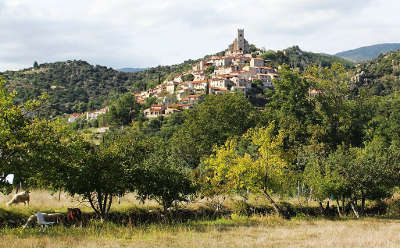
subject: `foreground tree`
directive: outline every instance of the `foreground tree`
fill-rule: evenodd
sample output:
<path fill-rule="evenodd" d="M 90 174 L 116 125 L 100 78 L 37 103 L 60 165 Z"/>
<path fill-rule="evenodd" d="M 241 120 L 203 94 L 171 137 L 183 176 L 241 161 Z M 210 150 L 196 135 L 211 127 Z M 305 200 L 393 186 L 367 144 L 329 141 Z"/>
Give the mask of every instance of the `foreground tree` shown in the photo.
<path fill-rule="evenodd" d="M 180 159 L 180 158 L 168 153 L 164 148 L 160 148 L 153 153 L 150 157 L 143 162 L 139 170 L 141 175 L 135 186 L 138 195 L 141 200 L 151 199 L 157 201 L 162 206 L 164 211 L 171 207 L 175 203 L 189 200 L 189 196 L 192 195 L 196 192 L 196 185 L 191 176 L 191 172 L 184 160 Z"/>
<path fill-rule="evenodd" d="M 326 155 L 321 156 L 321 152 L 309 151 L 304 173 L 304 178 L 314 197 L 320 201 L 331 198 L 336 200 L 338 213 L 341 215 L 347 210 L 351 208 L 357 217 L 364 213 L 366 200 L 374 201 L 383 199 L 391 195 L 399 179 L 399 157 L 398 148 L 395 143 L 388 147 L 382 137 L 376 137 L 370 142 L 366 143 L 364 148 L 349 148 L 344 146 L 340 146 L 334 151 Z M 362 201 L 358 208 L 358 201 Z"/>
<path fill-rule="evenodd" d="M 63 149 L 58 154 L 58 163 L 49 168 L 39 175 L 43 183 L 53 188 L 61 189 L 67 192 L 71 195 L 78 195 L 88 202 L 98 217 L 106 221 L 115 196 L 122 196 L 128 191 L 133 189 L 135 184 L 140 176 L 138 168 L 140 163 L 144 159 L 148 152 L 148 142 L 138 135 L 129 133 L 124 133 L 124 135 L 118 134 L 112 134 L 106 137 L 105 141 L 101 144 L 97 146 L 89 143 L 79 136 L 74 134 L 64 138 L 60 145 Z"/>
<path fill-rule="evenodd" d="M 285 187 L 285 182 L 288 182 L 291 174 L 290 170 L 294 155 L 284 149 L 284 134 L 282 131 L 276 134 L 274 132 L 275 127 L 272 122 L 268 127 L 263 127 L 249 130 L 242 138 L 249 141 L 249 146 L 246 151 L 241 150 L 238 144 L 238 139 L 230 139 L 222 146 L 215 149 L 215 154 L 210 156 L 207 160 L 204 161 L 205 169 L 211 175 L 209 180 L 215 185 L 224 184 L 229 188 L 233 189 L 237 192 L 248 190 L 255 193 L 260 193 L 264 194 L 271 204 L 278 215 L 282 215 L 282 212 L 272 197 L 270 193 L 282 191 Z M 252 150 L 255 152 L 247 153 Z"/>
<path fill-rule="evenodd" d="M 26 186 L 34 182 L 33 178 L 38 171 L 38 168 L 42 162 L 36 159 L 35 155 L 41 152 L 43 148 L 43 144 L 47 143 L 41 139 L 46 136 L 50 140 L 53 136 L 53 127 L 50 122 L 40 117 L 41 106 L 43 101 L 37 100 L 30 101 L 20 105 L 15 105 L 13 101 L 16 93 L 9 93 L 5 87 L 5 82 L 0 76 L 0 191 L 4 193 L 9 193 L 12 187 L 4 179 L 10 174 L 15 174 L 14 183 L 22 183 Z"/>

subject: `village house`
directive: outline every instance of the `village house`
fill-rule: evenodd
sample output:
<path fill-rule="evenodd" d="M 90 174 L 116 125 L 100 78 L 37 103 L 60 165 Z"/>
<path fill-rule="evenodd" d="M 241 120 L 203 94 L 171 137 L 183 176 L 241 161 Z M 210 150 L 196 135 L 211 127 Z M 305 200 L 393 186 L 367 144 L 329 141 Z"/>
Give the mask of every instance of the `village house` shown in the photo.
<path fill-rule="evenodd" d="M 209 94 L 212 95 L 220 95 L 225 94 L 229 92 L 227 88 L 213 87 L 210 86 L 209 89 Z"/>
<path fill-rule="evenodd" d="M 73 113 L 73 115 L 72 113 L 68 119 L 68 122 L 72 123 L 73 122 L 74 122 L 79 118 L 83 116 L 83 113 Z"/>
<path fill-rule="evenodd" d="M 165 111 L 164 115 L 167 116 L 170 114 L 178 112 L 182 112 L 181 111 L 175 108 L 169 107 L 168 106 L 165 110 Z"/>
<path fill-rule="evenodd" d="M 146 118 L 156 118 L 165 114 L 165 109 L 166 109 L 165 105 L 161 104 L 154 104 L 149 108 L 144 110 L 144 114 Z"/>
<path fill-rule="evenodd" d="M 250 67 L 264 67 L 264 59 L 260 58 L 252 58 L 250 61 Z"/>
<path fill-rule="evenodd" d="M 171 108 L 184 109 L 189 109 L 193 107 L 193 104 L 187 103 L 185 104 L 171 104 L 167 106 Z"/>
<path fill-rule="evenodd" d="M 206 80 L 201 80 L 199 81 L 193 81 L 192 84 L 194 90 L 199 91 L 206 91 L 208 86 L 208 81 Z"/>
<path fill-rule="evenodd" d="M 203 71 L 205 68 L 205 62 L 202 60 L 194 66 L 193 65 L 192 69 L 194 72 L 197 71 Z"/>
<path fill-rule="evenodd" d="M 202 95 L 198 94 L 194 94 L 196 95 L 189 95 L 188 98 L 188 103 L 193 103 L 191 104 L 196 103 L 197 103 L 202 99 Z"/>
<path fill-rule="evenodd" d="M 169 81 L 166 85 L 166 91 L 170 94 L 174 94 L 175 91 L 177 87 L 177 85 L 180 83 L 172 81 L 170 83 Z"/>
<path fill-rule="evenodd" d="M 210 89 L 211 87 L 216 88 L 229 88 L 233 85 L 232 81 L 226 78 L 215 78 L 210 80 Z"/>
<path fill-rule="evenodd" d="M 105 114 L 109 111 L 109 107 L 104 107 L 106 108 L 103 108 L 99 110 L 90 111 L 86 113 L 86 120 L 92 120 L 97 119 L 98 115 Z"/>
<path fill-rule="evenodd" d="M 232 65 L 232 57 L 222 57 L 217 60 L 215 60 L 215 66 L 218 67 L 226 67 Z"/>

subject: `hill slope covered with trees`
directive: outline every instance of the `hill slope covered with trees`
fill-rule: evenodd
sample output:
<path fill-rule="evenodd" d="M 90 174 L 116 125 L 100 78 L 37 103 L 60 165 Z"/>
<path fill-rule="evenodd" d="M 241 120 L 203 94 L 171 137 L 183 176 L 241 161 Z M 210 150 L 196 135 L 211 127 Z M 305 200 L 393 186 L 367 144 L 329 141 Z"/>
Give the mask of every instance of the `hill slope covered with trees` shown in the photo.
<path fill-rule="evenodd" d="M 361 64 L 357 66 L 355 75 L 353 80 L 356 84 L 357 90 L 363 90 L 367 92 L 371 95 L 382 95 L 380 96 L 388 95 L 396 91 L 400 90 L 400 50 L 381 55 L 375 59 L 369 62 Z"/>
<path fill-rule="evenodd" d="M 267 51 L 260 56 L 268 61 L 269 59 L 271 65 L 276 67 L 283 64 L 287 64 L 292 68 L 298 68 L 301 70 L 303 70 L 310 66 L 314 64 L 323 67 L 330 67 L 334 63 L 338 63 L 343 64 L 347 69 L 355 65 L 353 63 L 345 59 L 339 57 L 323 54 L 309 52 L 303 51 L 297 46 L 292 47 L 288 48 L 281 51 Z"/>
<path fill-rule="evenodd" d="M 48 93 L 50 104 L 50 112 L 53 116 L 65 113 L 82 112 L 100 108 L 110 103 L 126 92 L 138 92 L 156 86 L 164 80 L 171 74 L 178 73 L 188 70 L 195 61 L 190 60 L 177 65 L 167 66 L 159 66 L 142 71 L 133 73 L 120 72 L 113 69 L 98 65 L 94 66 L 84 61 L 76 60 L 72 61 L 40 64 L 35 63 L 34 67 L 18 71 L 7 71 L 0 74 L 6 79 L 8 90 L 17 90 L 16 103 L 22 103 L 35 98 L 44 93 Z"/>

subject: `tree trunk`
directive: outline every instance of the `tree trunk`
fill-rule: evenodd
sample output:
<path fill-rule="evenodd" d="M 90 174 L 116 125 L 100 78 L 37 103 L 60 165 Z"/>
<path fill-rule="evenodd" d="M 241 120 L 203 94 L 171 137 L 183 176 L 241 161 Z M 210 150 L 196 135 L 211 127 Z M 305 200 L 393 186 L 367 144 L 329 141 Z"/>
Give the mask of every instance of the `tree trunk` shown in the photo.
<path fill-rule="evenodd" d="M 366 200 L 364 196 L 363 196 L 361 200 L 361 215 L 364 216 L 365 214 L 365 200 Z"/>
<path fill-rule="evenodd" d="M 324 210 L 323 204 L 322 201 L 319 201 L 319 207 L 321 215 L 325 215 Z"/>
<path fill-rule="evenodd" d="M 346 210 L 345 203 L 345 199 L 343 195 L 342 198 L 342 211 L 344 214 Z"/>
<path fill-rule="evenodd" d="M 351 200 L 350 205 L 353 211 L 357 218 L 359 218 L 360 217 L 355 205 L 354 204 L 353 200 L 352 202 Z"/>
<path fill-rule="evenodd" d="M 329 210 L 330 206 L 330 202 L 328 201 L 325 208 L 323 205 L 323 202 L 321 201 L 319 201 L 319 206 L 321 214 L 322 215 L 324 215 L 325 216 L 327 211 Z"/>
<path fill-rule="evenodd" d="M 343 217 L 342 216 L 340 209 L 340 203 L 338 199 L 336 199 L 337 209 L 339 216 L 339 217 Z"/>
<path fill-rule="evenodd" d="M 282 216 L 282 214 L 279 208 L 275 202 L 271 197 L 266 190 L 263 190 L 264 195 L 265 195 L 270 202 L 274 209 L 276 213 L 280 216 Z"/>
<path fill-rule="evenodd" d="M 88 200 L 92 208 L 98 216 L 101 216 L 100 212 L 98 210 L 95 205 L 94 201 L 91 195 L 89 194 L 87 197 Z"/>

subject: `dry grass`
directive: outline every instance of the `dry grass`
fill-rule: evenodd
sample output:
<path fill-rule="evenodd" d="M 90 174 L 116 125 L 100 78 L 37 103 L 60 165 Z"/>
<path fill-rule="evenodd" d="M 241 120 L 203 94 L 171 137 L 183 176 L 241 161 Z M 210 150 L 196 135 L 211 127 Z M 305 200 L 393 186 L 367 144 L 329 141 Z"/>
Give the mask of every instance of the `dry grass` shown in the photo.
<path fill-rule="evenodd" d="M 37 230 L 26 231 L 14 230 L 6 230 L 0 233 L 1 240 L 0 247 L 129 247 L 222 247 L 226 248 L 233 247 L 362 247 L 400 247 L 400 221 L 392 220 L 365 219 L 361 220 L 333 221 L 322 220 L 310 221 L 299 220 L 291 221 L 285 221 L 274 217 L 242 220 L 219 220 L 212 222 L 197 222 L 183 225 L 167 226 L 160 226 L 124 227 L 111 224 L 94 224 L 85 228 L 74 228 L 66 229 L 62 227 L 51 228 L 42 233 Z"/>
<path fill-rule="evenodd" d="M 20 228 L 14 229 L 0 229 L 0 246 L 9 248 L 18 247 L 155 247 L 159 248 L 168 247 L 221 247 L 225 248 L 234 247 L 324 247 L 400 247 L 400 220 L 392 219 L 367 218 L 358 220 L 348 219 L 334 221 L 322 219 L 307 219 L 295 218 L 291 220 L 284 220 L 276 216 L 258 217 L 247 218 L 233 215 L 231 219 L 219 219 L 212 221 L 191 221 L 187 223 L 169 224 L 153 224 L 138 226 L 126 226 L 109 223 L 102 223 L 93 221 L 85 228 L 56 226 L 42 232 L 39 228 L 35 228 L 24 230 Z M 92 211 L 76 199 L 61 193 L 61 198 L 58 202 L 58 193 L 52 195 L 45 191 L 34 191 L 31 195 L 32 200 L 30 208 L 22 205 L 12 207 L 13 211 L 22 212 L 26 211 L 33 212 L 37 210 L 65 211 L 67 207 L 79 207 L 86 211 Z M 121 205 L 115 204 L 112 209 L 119 211 L 139 204 L 134 195 L 130 194 L 121 199 Z M 0 205 L 2 208 L 11 197 L 0 196 Z M 156 203 L 149 203 L 154 207 Z"/>
<path fill-rule="evenodd" d="M 22 203 L 8 207 L 7 208 L 6 203 L 12 199 L 13 194 L 6 196 L 0 194 L 0 208 L 2 207 L 7 209 L 11 209 L 22 212 L 32 212 L 37 210 L 53 212 L 66 212 L 66 208 L 78 207 L 85 211 L 92 211 L 88 203 L 84 201 L 78 197 L 72 197 L 67 194 L 63 192 L 60 195 L 60 201 L 59 198 L 59 192 L 54 193 L 44 190 L 33 190 L 30 194 L 30 205 L 26 206 Z M 115 199 L 113 204 L 112 209 L 116 210 L 121 209 L 132 207 L 132 205 L 140 205 L 141 203 L 136 198 L 135 194 L 130 193 L 121 198 L 120 204 L 117 203 L 117 199 Z M 146 206 L 153 206 L 158 205 L 154 202 L 148 201 L 150 202 L 146 202 Z"/>

